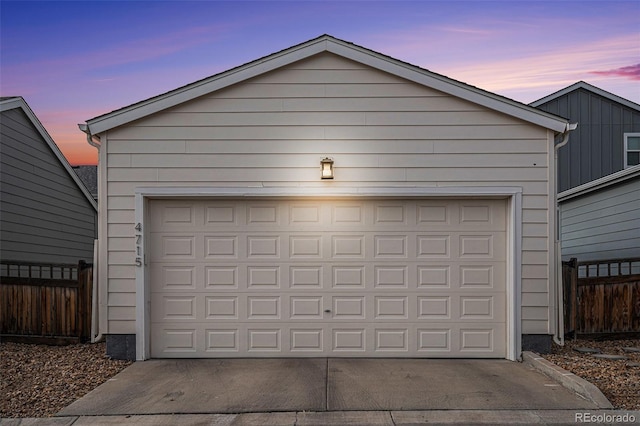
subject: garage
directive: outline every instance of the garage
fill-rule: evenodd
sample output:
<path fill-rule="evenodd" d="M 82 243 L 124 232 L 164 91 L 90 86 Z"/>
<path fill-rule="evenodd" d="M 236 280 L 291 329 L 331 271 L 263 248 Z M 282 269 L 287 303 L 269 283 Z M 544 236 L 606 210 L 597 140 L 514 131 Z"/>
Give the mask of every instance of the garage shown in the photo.
<path fill-rule="evenodd" d="M 562 315 L 555 240 L 555 148 L 567 142 L 573 127 L 567 120 L 326 34 L 232 69 L 88 120 L 81 128 L 99 152 L 99 204 L 96 330 L 106 338 L 108 356 L 126 359 L 224 357 L 368 357 L 519 358 L 522 350 L 546 351 L 559 329 Z"/>
<path fill-rule="evenodd" d="M 150 225 L 149 233 L 151 312 L 151 358 L 256 357 L 506 357 L 506 279 L 507 203 L 505 199 L 356 199 L 221 199 L 151 200 L 149 204 Z"/>

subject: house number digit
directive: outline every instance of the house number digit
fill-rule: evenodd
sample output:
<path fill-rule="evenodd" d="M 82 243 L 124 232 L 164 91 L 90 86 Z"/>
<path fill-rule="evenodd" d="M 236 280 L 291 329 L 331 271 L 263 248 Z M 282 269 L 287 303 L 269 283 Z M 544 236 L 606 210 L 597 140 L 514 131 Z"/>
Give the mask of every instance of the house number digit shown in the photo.
<path fill-rule="evenodd" d="M 141 223 L 137 223 L 134 228 L 136 232 L 135 236 L 136 252 L 136 256 L 134 262 L 137 267 L 141 267 L 143 264 L 142 260 L 143 256 L 142 251 L 142 227 Z"/>

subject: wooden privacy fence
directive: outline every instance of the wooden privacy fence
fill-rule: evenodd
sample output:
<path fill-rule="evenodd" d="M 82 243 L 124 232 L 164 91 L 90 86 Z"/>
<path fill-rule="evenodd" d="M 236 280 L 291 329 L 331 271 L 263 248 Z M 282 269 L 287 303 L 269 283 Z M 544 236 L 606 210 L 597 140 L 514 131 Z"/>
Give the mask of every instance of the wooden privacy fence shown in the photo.
<path fill-rule="evenodd" d="M 640 332 L 640 258 L 579 262 L 573 257 L 570 261 L 563 262 L 563 277 L 565 334 L 587 334 Z"/>
<path fill-rule="evenodd" d="M 0 261 L 0 336 L 4 339 L 8 338 L 20 340 L 38 340 L 53 343 L 76 342 L 87 340 L 90 336 L 93 271 L 92 265 L 81 261 L 77 264 L 50 264 Z"/>

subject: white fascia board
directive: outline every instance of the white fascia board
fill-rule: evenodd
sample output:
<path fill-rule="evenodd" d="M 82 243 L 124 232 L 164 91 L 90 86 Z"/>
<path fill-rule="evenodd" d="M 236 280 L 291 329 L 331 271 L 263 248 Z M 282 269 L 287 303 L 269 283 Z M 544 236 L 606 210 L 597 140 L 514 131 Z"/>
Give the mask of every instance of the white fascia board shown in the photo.
<path fill-rule="evenodd" d="M 445 93 L 523 120 L 552 130 L 558 133 L 564 133 L 567 129 L 567 120 L 534 108 L 467 85 L 463 83 L 420 69 L 415 66 L 401 62 L 366 49 L 346 44 L 342 44 L 337 41 L 330 41 L 328 45 L 328 51 L 400 77 Z"/>
<path fill-rule="evenodd" d="M 221 89 L 325 51 L 338 55 L 440 91 L 552 130 L 558 133 L 566 132 L 567 121 L 561 118 L 525 105 L 463 84 L 372 51 L 328 36 L 323 36 L 233 69 L 120 110 L 87 121 L 92 136 L 108 130 Z"/>
<path fill-rule="evenodd" d="M 325 50 L 324 40 L 316 40 L 315 42 L 284 52 L 278 53 L 208 78 L 131 106 L 87 121 L 91 134 L 96 135 L 105 131 L 169 108 L 222 89 L 314 55 Z"/>
<path fill-rule="evenodd" d="M 98 208 L 96 202 L 94 199 L 73 169 L 66 158 L 55 143 L 35 114 L 22 97 L 16 97 L 0 102 L 0 112 L 17 108 L 21 108 L 26 115 L 37 130 L 40 135 L 50 148 L 61 164 L 75 183 L 78 188 L 87 199 L 87 200 L 97 213 Z"/>
<path fill-rule="evenodd" d="M 579 197 L 608 187 L 640 176 L 640 165 L 637 165 L 606 176 L 562 192 L 558 194 L 558 202 L 563 202 L 573 198 Z"/>

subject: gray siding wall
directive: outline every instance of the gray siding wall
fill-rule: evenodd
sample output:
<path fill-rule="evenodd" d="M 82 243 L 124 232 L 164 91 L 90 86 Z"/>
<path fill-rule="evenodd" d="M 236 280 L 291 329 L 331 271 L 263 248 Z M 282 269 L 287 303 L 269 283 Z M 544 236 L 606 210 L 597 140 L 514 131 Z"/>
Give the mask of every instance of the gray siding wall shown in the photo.
<path fill-rule="evenodd" d="M 96 212 L 45 141 L 22 110 L 16 108 L 2 112 L 0 124 L 0 258 L 4 260 L 39 262 L 74 263 L 83 260 L 91 262 L 93 258 L 93 243 L 97 233 L 97 223 Z"/>
<path fill-rule="evenodd" d="M 640 178 L 636 178 L 626 182 L 568 200 L 560 204 L 562 237 L 562 256 L 564 260 L 574 257 L 580 261 L 599 260 L 635 257 L 640 257 Z"/>
<path fill-rule="evenodd" d="M 579 124 L 577 129 L 571 133 L 570 142 L 564 147 L 559 149 L 559 163 L 558 192 L 564 191 L 624 169 L 624 133 L 635 132 L 640 132 L 640 112 L 584 89 L 578 89 L 539 106 L 541 110 L 561 116 Z"/>

